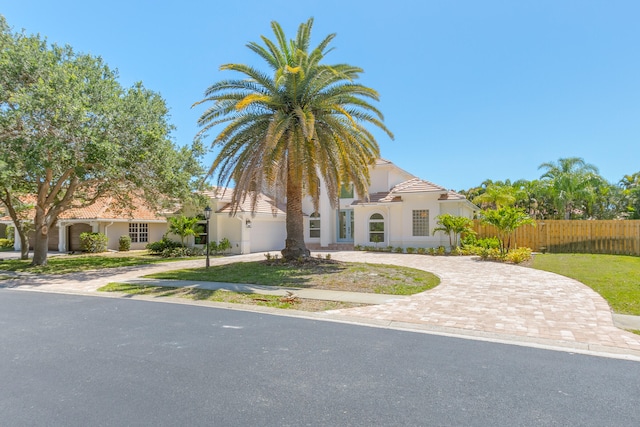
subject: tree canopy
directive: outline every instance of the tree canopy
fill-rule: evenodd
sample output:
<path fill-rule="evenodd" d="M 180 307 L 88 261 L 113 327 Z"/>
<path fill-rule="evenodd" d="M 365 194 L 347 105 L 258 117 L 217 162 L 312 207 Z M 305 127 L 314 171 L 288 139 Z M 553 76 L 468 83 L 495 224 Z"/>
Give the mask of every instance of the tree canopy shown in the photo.
<path fill-rule="evenodd" d="M 348 64 L 327 65 L 322 63 L 336 34 L 327 35 L 315 48 L 310 46 L 313 18 L 300 25 L 295 39 L 288 40 L 277 21 L 271 25 L 276 40 L 261 36 L 262 44 L 251 42 L 247 46 L 264 61 L 271 73 L 243 64 L 224 64 L 220 69 L 240 73 L 244 78 L 219 81 L 208 88 L 204 99 L 195 104 L 210 104 L 199 120 L 202 136 L 222 124 L 226 125 L 211 144 L 221 149 L 209 172 L 217 172 L 220 186 L 235 181 L 235 189 L 232 205 L 236 207 L 247 197 L 251 198 L 254 208 L 259 191 L 266 191 L 278 199 L 284 188 L 286 193 L 286 238 L 283 256 L 289 259 L 309 256 L 304 243 L 302 199 L 309 195 L 318 206 L 320 178 L 326 183 L 329 198 L 335 206 L 341 185 L 352 183 L 360 196 L 368 197 L 369 169 L 379 155 L 378 143 L 366 126 L 372 125 L 393 136 L 383 124 L 383 114 L 370 103 L 378 100 L 378 92 L 355 82 L 364 70 Z"/>
<path fill-rule="evenodd" d="M 600 175 L 596 166 L 586 163 L 582 158 L 570 157 L 540 164 L 539 169 L 543 170 L 540 179 L 511 181 L 496 181 L 486 180 L 479 186 L 460 192 L 483 208 L 495 208 L 512 206 L 523 209 L 528 215 L 535 219 L 640 219 L 640 192 L 638 182 L 639 172 L 624 176 L 617 184 L 609 183 Z"/>
<path fill-rule="evenodd" d="M 101 58 L 76 52 L 69 46 L 48 45 L 46 39 L 21 32 L 13 33 L 0 15 L 0 144 L 0 156 L 5 162 L 0 178 L 0 197 L 20 232 L 23 250 L 28 247 L 25 224 L 31 219 L 35 230 L 33 264 L 46 264 L 49 229 L 55 225 L 60 214 L 70 208 L 91 205 L 97 198 L 107 195 L 118 201 L 123 208 L 127 207 L 133 195 L 144 198 L 152 207 L 159 207 L 160 203 L 190 196 L 195 176 L 201 173 L 198 158 L 203 150 L 197 143 L 189 147 L 178 148 L 170 138 L 172 127 L 168 120 L 168 110 L 161 96 L 138 83 L 124 89 L 118 81 L 117 72 L 106 65 Z"/>

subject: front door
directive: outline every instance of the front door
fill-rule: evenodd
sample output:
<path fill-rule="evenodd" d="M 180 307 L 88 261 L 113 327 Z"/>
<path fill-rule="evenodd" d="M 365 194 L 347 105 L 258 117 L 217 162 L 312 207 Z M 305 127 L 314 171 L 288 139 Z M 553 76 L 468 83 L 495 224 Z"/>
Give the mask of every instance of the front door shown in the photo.
<path fill-rule="evenodd" d="M 338 229 L 337 242 L 344 243 L 352 243 L 354 240 L 354 221 L 353 210 L 349 209 L 347 210 L 338 210 Z"/>

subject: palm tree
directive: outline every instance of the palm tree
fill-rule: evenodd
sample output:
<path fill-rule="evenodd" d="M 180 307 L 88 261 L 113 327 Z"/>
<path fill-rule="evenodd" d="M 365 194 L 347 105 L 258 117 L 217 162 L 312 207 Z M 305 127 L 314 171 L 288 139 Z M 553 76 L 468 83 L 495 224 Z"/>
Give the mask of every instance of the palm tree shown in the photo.
<path fill-rule="evenodd" d="M 532 219 L 521 209 L 513 207 L 503 207 L 503 208 L 492 210 L 486 210 L 481 213 L 481 221 L 485 224 L 493 225 L 497 231 L 500 244 L 500 252 L 502 256 L 506 255 L 511 246 L 511 239 L 514 231 L 522 225 L 531 224 L 535 226 L 535 221 Z"/>
<path fill-rule="evenodd" d="M 626 175 L 620 180 L 619 184 L 622 189 L 622 193 L 624 208 L 624 214 L 631 219 L 640 219 L 640 172 L 637 172 L 631 175 Z"/>
<path fill-rule="evenodd" d="M 559 211 L 563 212 L 565 219 L 570 219 L 572 211 L 577 208 L 583 208 L 591 186 L 600 178 L 598 168 L 591 164 L 586 163 L 582 158 L 574 157 L 568 158 L 561 158 L 556 162 L 548 162 L 540 165 L 538 169 L 543 169 L 546 171 L 540 178 L 551 181 Z"/>
<path fill-rule="evenodd" d="M 309 195 L 317 208 L 319 197 L 318 179 L 324 180 L 331 203 L 335 206 L 338 200 L 338 191 L 342 185 L 352 183 L 360 196 L 368 197 L 369 168 L 380 154 L 375 137 L 364 125 L 375 125 L 392 138 L 391 132 L 384 126 L 382 113 L 371 104 L 370 100 L 378 101 L 378 92 L 355 82 L 363 69 L 346 64 L 321 65 L 335 34 L 325 37 L 313 50 L 309 47 L 313 18 L 299 26 L 296 39 L 288 41 L 278 22 L 271 23 L 275 42 L 262 35 L 263 46 L 253 41 L 246 46 L 267 63 L 271 75 L 249 65 L 227 63 L 220 68 L 244 74 L 245 78 L 219 81 L 207 89 L 204 99 L 193 105 L 208 103 L 212 104 L 200 117 L 198 123 L 202 128 L 198 136 L 203 136 L 219 124 L 227 124 L 213 140 L 212 146 L 221 148 L 208 173 L 218 172 L 218 185 L 236 184 L 231 206 L 234 211 L 248 197 L 255 209 L 259 191 L 267 192 L 279 199 L 283 187 L 286 195 L 286 241 L 282 254 L 287 260 L 310 256 L 304 242 L 302 200 Z"/>
<path fill-rule="evenodd" d="M 450 214 L 442 214 L 437 217 L 437 223 L 439 226 L 433 229 L 433 232 L 441 231 L 449 235 L 450 248 L 453 249 L 458 247 L 458 240 L 460 235 L 465 234 L 476 234 L 473 228 L 473 220 L 460 216 L 454 216 Z"/>
<path fill-rule="evenodd" d="M 486 183 L 485 191 L 481 194 L 473 198 L 473 202 L 483 208 L 494 207 L 498 209 L 505 206 L 512 206 L 516 201 L 515 192 L 516 194 L 516 189 L 511 184 L 509 180 L 505 182 L 498 181 L 494 182 L 488 180 L 483 183 L 484 186 Z"/>
<path fill-rule="evenodd" d="M 196 230 L 196 226 L 199 222 L 199 218 L 193 217 L 177 216 L 179 217 L 169 217 L 169 231 L 174 234 L 180 237 L 181 241 L 181 246 L 185 247 L 184 246 L 184 241 L 186 237 L 191 236 L 198 236 L 198 232 Z"/>

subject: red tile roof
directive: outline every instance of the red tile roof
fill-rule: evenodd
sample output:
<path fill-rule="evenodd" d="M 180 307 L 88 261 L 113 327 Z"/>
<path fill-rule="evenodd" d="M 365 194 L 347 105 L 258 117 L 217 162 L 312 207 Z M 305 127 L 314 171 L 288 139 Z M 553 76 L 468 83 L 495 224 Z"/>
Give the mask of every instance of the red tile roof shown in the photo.
<path fill-rule="evenodd" d="M 132 206 L 128 208 L 124 208 L 117 206 L 113 197 L 103 197 L 98 199 L 91 205 L 84 207 L 73 208 L 63 211 L 59 216 L 59 220 L 105 220 L 109 221 L 114 220 L 128 220 L 162 221 L 167 219 L 159 215 L 151 209 L 139 198 L 133 198 Z M 24 202 L 32 204 L 35 202 L 35 196 L 27 196 Z M 27 213 L 28 218 L 34 216 L 33 209 Z M 0 220 L 12 220 L 9 216 L 0 218 Z"/>

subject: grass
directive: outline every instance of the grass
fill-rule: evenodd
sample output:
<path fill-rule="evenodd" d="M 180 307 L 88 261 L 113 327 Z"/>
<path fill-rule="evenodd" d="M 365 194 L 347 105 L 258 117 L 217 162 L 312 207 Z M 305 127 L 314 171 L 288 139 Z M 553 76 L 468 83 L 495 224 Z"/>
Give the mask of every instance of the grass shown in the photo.
<path fill-rule="evenodd" d="M 640 257 L 611 255 L 587 254 L 538 254 L 533 259 L 531 266 L 537 269 L 553 272 L 575 279 L 590 287 L 601 295 L 609 304 L 614 312 L 621 314 L 640 315 Z"/>
<path fill-rule="evenodd" d="M 193 288 L 177 288 L 154 286 L 137 285 L 121 283 L 110 283 L 97 290 L 107 292 L 121 292 L 130 295 L 141 295 L 155 297 L 171 297 L 184 298 L 201 301 L 209 301 L 226 303 L 256 305 L 281 309 L 293 309 L 307 311 L 322 311 L 360 306 L 364 304 L 359 304 L 331 301 L 314 300 L 295 298 L 286 298 L 278 296 L 247 293 L 239 293 L 222 290 L 212 290 Z"/>
<path fill-rule="evenodd" d="M 433 288 L 440 283 L 439 278 L 431 273 L 410 268 L 388 265 L 341 262 L 317 259 L 311 259 L 301 263 L 297 262 L 285 263 L 281 261 L 241 262 L 207 268 L 173 270 L 168 272 L 147 275 L 148 278 L 254 284 L 268 286 L 281 286 L 297 288 L 310 288 L 401 295 L 415 294 Z M 133 295 L 142 295 L 156 297 L 176 297 L 228 303 L 256 305 L 284 309 L 293 309 L 307 311 L 320 311 L 361 306 L 365 304 L 285 297 L 250 293 L 240 293 L 223 290 L 210 290 L 188 287 L 182 288 L 116 283 L 111 283 L 98 290 L 108 292 L 120 292 Z"/>
<path fill-rule="evenodd" d="M 320 261 L 302 263 L 258 262 L 242 262 L 206 268 L 176 270 L 145 276 L 150 278 L 182 280 L 211 281 L 305 288 L 311 288 L 399 295 L 410 295 L 431 289 L 440 283 L 439 278 L 431 273 L 415 269 L 389 265 Z"/>
<path fill-rule="evenodd" d="M 162 258 L 158 256 L 148 255 L 147 251 L 133 251 L 126 253 L 85 254 L 81 255 L 68 255 L 49 257 L 46 266 L 31 266 L 32 260 L 6 260 L 0 261 L 0 271 L 30 272 L 41 274 L 64 274 L 82 271 L 98 269 L 130 266 L 162 262 L 184 260 L 179 258 Z"/>

